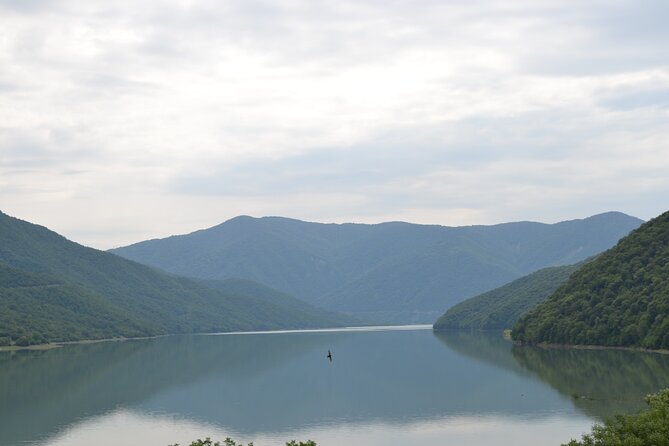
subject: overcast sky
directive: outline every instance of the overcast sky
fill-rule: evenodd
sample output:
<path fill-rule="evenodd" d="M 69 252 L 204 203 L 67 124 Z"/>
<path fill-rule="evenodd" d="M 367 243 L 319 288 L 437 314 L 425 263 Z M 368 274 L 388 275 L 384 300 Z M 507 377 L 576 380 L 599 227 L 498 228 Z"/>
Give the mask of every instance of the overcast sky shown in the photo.
<path fill-rule="evenodd" d="M 408 1 L 399 0 L 305 1 L 0 0 L 0 211 L 47 226 L 80 243 L 102 249 L 212 226 L 237 215 L 278 215 L 320 222 L 377 222 L 394 220 L 447 225 L 486 224 L 522 220 L 553 222 L 617 210 L 649 220 L 669 207 L 669 1 L 500 0 Z"/>

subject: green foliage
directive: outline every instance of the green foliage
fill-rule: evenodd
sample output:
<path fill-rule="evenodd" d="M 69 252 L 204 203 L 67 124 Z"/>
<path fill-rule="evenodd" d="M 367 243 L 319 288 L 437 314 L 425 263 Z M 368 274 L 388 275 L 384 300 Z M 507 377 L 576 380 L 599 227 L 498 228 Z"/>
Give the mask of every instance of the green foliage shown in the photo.
<path fill-rule="evenodd" d="M 218 442 L 213 442 L 208 436 L 205 440 L 199 439 L 191 442 L 190 446 L 245 446 L 241 443 L 238 443 L 234 440 L 229 437 L 226 438 L 222 443 L 217 441 Z M 253 442 L 249 443 L 248 442 L 248 446 L 253 446 Z M 170 446 L 179 446 L 177 443 Z"/>
<path fill-rule="evenodd" d="M 0 347 L 9 346 L 11 345 L 11 339 L 10 337 L 6 337 L 2 336 L 4 337 L 0 337 Z"/>
<path fill-rule="evenodd" d="M 73 341 L 83 339 L 98 339 L 115 337 L 121 333 L 126 336 L 145 336 L 152 333 L 143 328 L 141 322 L 108 302 L 99 294 L 81 286 L 58 281 L 54 277 L 44 274 L 26 272 L 0 263 L 0 326 L 2 330 L 1 336 L 14 338 L 18 347 L 58 341 Z"/>
<path fill-rule="evenodd" d="M 228 437 L 222 442 L 213 442 L 209 437 L 204 440 L 199 439 L 191 442 L 190 446 L 243 446 L 242 442 L 238 444 L 235 440 Z M 315 446 L 318 444 L 311 440 L 297 442 L 294 440 L 286 443 L 286 446 Z M 249 446 L 253 446 L 252 442 L 247 445 Z M 170 445 L 171 446 L 179 446 L 178 444 Z"/>
<path fill-rule="evenodd" d="M 525 222 L 488 226 L 450 227 L 419 225 L 398 222 L 369 225 L 356 224 L 328 225 L 275 217 L 262 218 L 238 217 L 217 226 L 190 234 L 143 242 L 112 251 L 127 258 L 181 275 L 206 279 L 246 278 L 257 281 L 319 306 L 385 322 L 433 322 L 447 308 L 468 297 L 474 296 L 546 266 L 572 264 L 609 248 L 621 237 L 640 224 L 640 220 L 618 213 L 608 213 L 589 218 L 550 225 Z"/>
<path fill-rule="evenodd" d="M 593 426 L 591 434 L 584 435 L 581 441 L 572 440 L 565 446 L 669 446 L 669 388 L 654 395 L 650 395 L 645 399 L 650 408 L 636 415 L 618 415 L 602 424 Z"/>
<path fill-rule="evenodd" d="M 346 325 L 343 321 L 317 312 L 299 311 L 293 301 L 291 308 L 280 301 L 273 302 L 242 293 L 214 289 L 188 279 L 177 277 L 108 253 L 78 245 L 45 228 L 10 217 L 0 212 L 0 337 L 12 337 L 20 347 L 40 343 L 123 337 L 136 337 L 178 333 L 295 328 Z"/>
<path fill-rule="evenodd" d="M 568 281 L 546 300 L 521 318 L 513 328 L 513 339 L 529 343 L 574 344 L 592 344 L 610 346 L 632 346 L 657 349 L 669 349 L 669 211 L 643 225 L 622 240 L 614 247 L 573 274 Z"/>
<path fill-rule="evenodd" d="M 569 278 L 583 263 L 574 265 L 545 268 L 496 289 L 466 300 L 450 308 L 445 314 L 440 317 L 434 325 L 434 329 L 503 329 L 512 327 L 520 316 L 544 300 Z"/>
<path fill-rule="evenodd" d="M 15 346 L 26 346 L 44 344 L 49 341 L 42 335 L 38 333 L 28 333 L 16 339 Z"/>

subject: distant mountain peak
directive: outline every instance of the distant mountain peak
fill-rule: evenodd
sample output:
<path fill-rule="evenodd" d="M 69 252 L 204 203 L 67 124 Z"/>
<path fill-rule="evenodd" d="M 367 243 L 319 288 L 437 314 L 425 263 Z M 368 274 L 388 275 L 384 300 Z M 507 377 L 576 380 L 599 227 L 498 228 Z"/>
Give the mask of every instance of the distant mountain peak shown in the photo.
<path fill-rule="evenodd" d="M 178 274 L 203 279 L 224 279 L 235 277 L 256 281 L 324 308 L 369 316 L 383 322 L 431 322 L 451 305 L 544 267 L 575 263 L 613 246 L 619 239 L 642 222 L 637 219 L 617 213 L 595 218 L 552 224 L 527 222 L 485 226 L 468 226 L 454 227 L 394 222 L 375 224 L 335 224 L 315 223 L 275 216 L 261 217 L 238 216 L 215 227 L 178 237 L 143 242 L 114 250 L 118 255 Z"/>
<path fill-rule="evenodd" d="M 584 218 L 586 219 L 590 219 L 613 218 L 620 218 L 635 219 L 641 222 L 645 221 L 638 218 L 619 211 L 607 211 Z"/>

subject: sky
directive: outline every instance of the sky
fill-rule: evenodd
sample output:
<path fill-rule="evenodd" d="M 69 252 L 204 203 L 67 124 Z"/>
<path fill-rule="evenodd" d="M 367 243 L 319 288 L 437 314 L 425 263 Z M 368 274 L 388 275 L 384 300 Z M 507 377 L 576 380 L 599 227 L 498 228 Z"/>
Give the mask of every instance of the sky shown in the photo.
<path fill-rule="evenodd" d="M 451 1 L 189 0 L 0 0 L 0 211 L 48 227 L 79 243 L 103 249 L 213 226 L 237 215 L 278 215 L 312 221 L 373 223 L 396 220 L 453 226 L 527 220 L 550 223 L 615 210 L 649 220 L 669 207 L 669 2 L 637 0 L 455 0 Z"/>

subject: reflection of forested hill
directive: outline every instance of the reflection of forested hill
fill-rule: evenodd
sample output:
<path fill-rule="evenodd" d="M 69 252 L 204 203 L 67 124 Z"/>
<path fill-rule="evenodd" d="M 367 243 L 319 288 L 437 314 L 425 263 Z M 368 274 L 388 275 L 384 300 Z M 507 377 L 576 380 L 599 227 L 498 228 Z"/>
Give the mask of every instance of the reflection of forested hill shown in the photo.
<path fill-rule="evenodd" d="M 540 416 L 535 413 L 547 407 L 554 409 L 563 407 L 564 401 L 543 385 L 538 385 L 534 397 L 517 405 L 510 404 L 524 392 L 525 380 L 490 366 L 478 364 L 436 342 L 430 330 L 406 332 L 319 333 L 290 335 L 297 343 L 302 337 L 317 338 L 320 346 L 280 364 L 263 368 L 253 376 L 226 377 L 211 375 L 190 385 L 168 391 L 141 405 L 142 410 L 163 412 L 178 409 L 178 413 L 191 419 L 222 426 L 243 436 L 253 437 L 256 433 L 283 431 L 321 424 L 366 423 L 371 421 L 404 423 L 419 419 L 466 415 L 483 416 L 493 414 Z M 332 348 L 334 360 L 331 365 L 323 357 L 328 348 Z M 264 338 L 272 345 L 274 336 Z"/>
<path fill-rule="evenodd" d="M 615 413 L 632 412 L 645 406 L 643 402 L 644 396 L 669 386 L 669 355 L 629 351 L 544 348 L 531 346 L 519 346 L 503 339 L 499 332 L 455 331 L 434 332 L 436 337 L 451 348 L 462 354 L 525 376 L 536 376 L 565 396 L 571 398 L 575 406 L 590 416 L 602 419 Z"/>
<path fill-rule="evenodd" d="M 167 413 L 216 426 L 251 438 L 259 434 L 327 424 L 382 422 L 402 423 L 453 416 L 481 416 L 492 415 L 540 417 L 548 411 L 562 411 L 568 403 L 542 383 L 466 357 L 437 341 L 430 330 L 405 332 L 338 332 L 205 336 L 177 336 L 144 341 L 69 346 L 55 350 L 38 352 L 30 351 L 0 354 L 0 445 L 13 446 L 46 438 L 91 418 L 120 409 L 127 409 L 141 413 Z M 330 364 L 324 356 L 330 348 L 335 360 Z M 508 350 L 503 358 L 513 360 Z"/>
<path fill-rule="evenodd" d="M 633 411 L 645 407 L 643 400 L 644 396 L 669 386 L 669 355 L 619 350 L 600 350 L 566 349 L 514 346 L 513 357 L 522 365 L 563 394 L 572 397 L 576 405 L 590 415 L 602 418 L 616 413 Z"/>
<path fill-rule="evenodd" d="M 517 373 L 523 374 L 527 374 L 526 370 L 518 364 L 511 353 L 513 343 L 503 338 L 502 333 L 498 331 L 443 330 L 434 332 L 434 336 L 450 348 L 465 356 Z"/>
<path fill-rule="evenodd" d="M 633 410 L 641 405 L 642 396 L 669 384 L 669 356 L 621 351 L 552 350 L 514 346 L 497 333 L 465 332 L 336 332 L 206 336 L 177 336 L 144 341 L 75 345 L 48 351 L 28 351 L 0 354 L 0 445 L 11 446 L 43 440 L 88 419 L 124 408 L 144 414 L 166 413 L 219 427 L 246 437 L 325 424 L 382 422 L 399 423 L 443 417 L 502 415 L 507 417 L 540 418 L 548 414 L 574 411 L 572 403 L 588 415 L 602 417 L 612 412 Z M 331 365 L 324 356 L 331 348 L 335 360 Z M 573 393 L 593 399 L 570 399 Z"/>
<path fill-rule="evenodd" d="M 220 337 L 179 336 L 145 341 L 117 342 L 69 346 L 54 350 L 40 351 L 0 352 L 0 445 L 12 445 L 49 436 L 64 426 L 123 407 L 132 406 L 167 389 L 187 384 L 213 374 L 235 378 L 252 376 L 283 361 L 288 361 L 317 344 L 316 340 L 307 338 L 294 343 L 288 337 L 278 338 L 270 347 L 260 337 L 246 336 L 243 342 L 237 342 L 231 337 L 222 341 Z"/>

